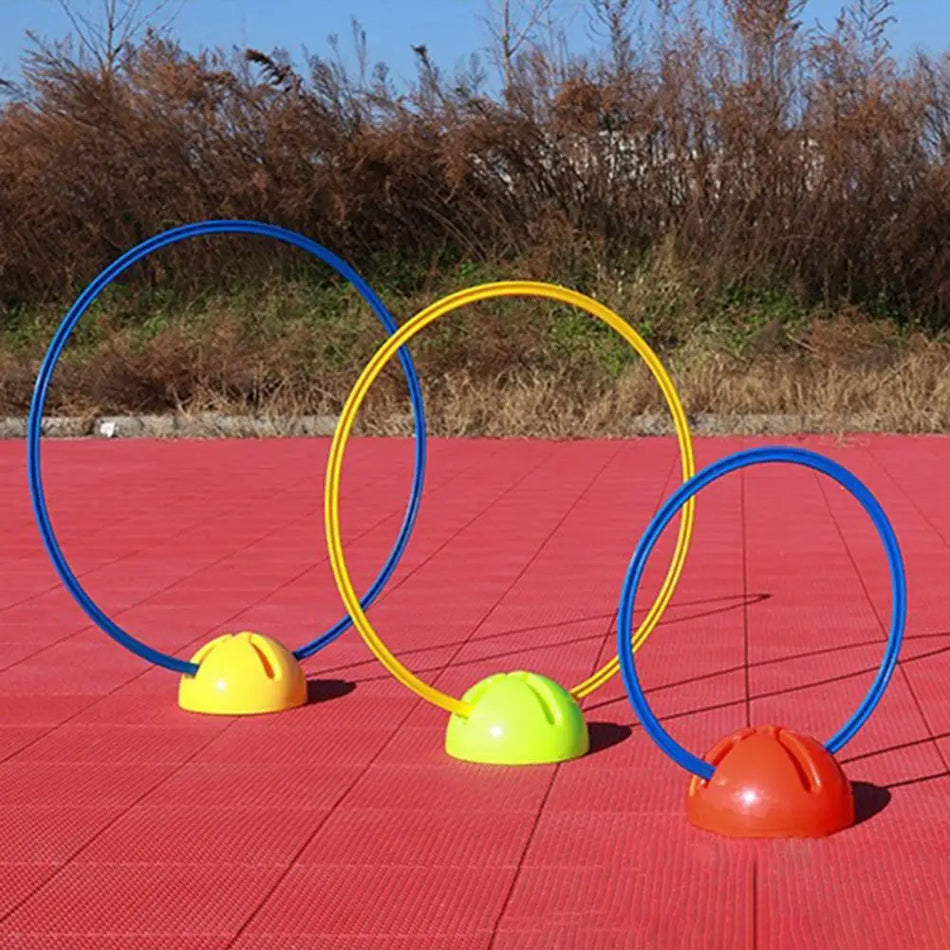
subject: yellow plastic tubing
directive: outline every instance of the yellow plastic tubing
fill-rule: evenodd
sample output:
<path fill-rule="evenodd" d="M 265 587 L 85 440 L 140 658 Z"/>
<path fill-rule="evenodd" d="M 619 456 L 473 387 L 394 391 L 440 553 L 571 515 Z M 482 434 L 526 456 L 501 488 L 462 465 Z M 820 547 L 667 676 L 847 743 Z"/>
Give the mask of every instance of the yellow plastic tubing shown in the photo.
<path fill-rule="evenodd" d="M 507 281 L 481 285 L 447 296 L 419 313 L 388 338 L 367 364 L 346 401 L 335 431 L 329 455 L 325 486 L 325 526 L 331 567 L 342 598 L 355 626 L 376 657 L 395 678 L 422 698 L 452 713 L 469 716 L 470 705 L 433 687 L 418 678 L 391 653 L 374 629 L 362 609 L 347 568 L 342 545 L 339 512 L 341 474 L 345 447 L 359 409 L 371 386 L 398 349 L 434 321 L 466 305 L 490 299 L 515 296 L 539 297 L 574 306 L 601 320 L 621 335 L 645 362 L 658 382 L 674 420 L 681 457 L 682 477 L 685 482 L 695 473 L 695 463 L 687 420 L 672 381 L 654 352 L 625 320 L 587 295 L 556 285 L 530 281 Z M 675 551 L 664 582 L 652 607 L 633 637 L 633 648 L 638 649 L 655 627 L 671 599 L 685 562 L 693 525 L 693 498 L 683 508 Z M 620 663 L 615 657 L 589 678 L 571 690 L 573 697 L 580 699 L 596 689 L 617 672 Z"/>

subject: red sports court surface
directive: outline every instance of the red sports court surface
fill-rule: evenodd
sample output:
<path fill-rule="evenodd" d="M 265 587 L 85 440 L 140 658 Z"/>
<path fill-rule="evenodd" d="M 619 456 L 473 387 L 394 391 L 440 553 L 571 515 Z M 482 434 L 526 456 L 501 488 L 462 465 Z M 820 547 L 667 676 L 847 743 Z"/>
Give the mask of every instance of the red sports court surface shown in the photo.
<path fill-rule="evenodd" d="M 587 758 L 558 766 L 503 770 L 450 761 L 441 749 L 445 717 L 392 682 L 352 631 L 306 664 L 314 700 L 308 707 L 278 716 L 238 720 L 198 717 L 177 710 L 175 675 L 146 666 L 93 627 L 60 587 L 42 549 L 28 508 L 23 443 L 0 443 L 0 497 L 4 498 L 0 559 L 0 948 L 239 950 L 323 948 L 498 950 L 722 948 L 946 948 L 950 943 L 950 624 L 945 616 L 950 557 L 950 439 L 856 437 L 795 440 L 847 464 L 880 497 L 901 538 L 910 584 L 910 616 L 903 659 L 881 706 L 840 758 L 859 791 L 860 824 L 826 841 L 736 842 L 694 831 L 685 821 L 686 774 L 661 755 L 637 725 L 617 679 L 585 702 L 595 749 Z M 457 693 L 490 672 L 528 667 L 572 686 L 614 651 L 613 619 L 624 569 L 648 517 L 678 482 L 678 459 L 672 439 L 595 442 L 434 441 L 420 520 L 403 562 L 371 617 L 394 650 L 427 679 Z M 806 469 L 769 466 L 746 470 L 712 486 L 698 500 L 696 536 L 674 604 L 637 659 L 651 702 L 676 737 L 698 753 L 748 722 L 777 722 L 825 738 L 838 728 L 865 692 L 882 655 L 889 605 L 885 560 L 872 527 L 848 494 Z M 186 656 L 217 632 L 254 628 L 296 647 L 327 627 L 341 612 L 326 563 L 322 519 L 325 440 L 195 442 L 48 442 L 44 448 L 50 506 L 63 547 L 91 593 L 121 624 L 154 646 Z M 409 440 L 355 440 L 344 471 L 344 528 L 353 575 L 364 587 L 376 573 L 398 529 L 412 466 Z M 755 440 L 699 440 L 700 465 Z M 648 575 L 652 594 L 667 566 L 672 530 Z"/>

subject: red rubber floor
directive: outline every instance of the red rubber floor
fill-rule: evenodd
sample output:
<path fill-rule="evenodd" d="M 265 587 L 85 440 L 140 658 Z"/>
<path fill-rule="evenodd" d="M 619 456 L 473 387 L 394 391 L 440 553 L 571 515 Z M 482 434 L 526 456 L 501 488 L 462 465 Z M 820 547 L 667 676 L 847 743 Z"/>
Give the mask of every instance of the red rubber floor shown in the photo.
<path fill-rule="evenodd" d="M 849 465 L 882 500 L 901 538 L 910 578 L 910 616 L 903 658 L 881 707 L 840 757 L 858 789 L 860 823 L 824 841 L 736 842 L 695 831 L 684 820 L 686 777 L 640 730 L 616 679 L 585 703 L 595 749 L 587 758 L 555 767 L 500 769 L 449 761 L 442 749 L 444 717 L 388 678 L 352 631 L 307 663 L 312 704 L 275 717 L 235 720 L 188 715 L 177 708 L 175 675 L 149 667 L 94 628 L 61 588 L 39 543 L 26 496 L 23 443 L 0 443 L 0 948 L 207 950 L 301 950 L 305 948 L 496 950 L 723 948 L 947 948 L 950 941 L 950 623 L 944 615 L 950 561 L 950 438 L 796 439 Z M 419 524 L 400 569 L 371 616 L 388 643 L 416 670 L 445 689 L 460 691 L 490 672 L 527 666 L 571 686 L 614 652 L 613 616 L 626 563 L 650 514 L 679 480 L 675 443 L 667 438 L 607 442 L 435 441 Z M 676 737 L 698 753 L 740 725 L 775 721 L 826 739 L 854 709 L 880 661 L 889 606 L 885 563 L 875 533 L 850 495 L 803 469 L 771 466 L 746 470 L 712 487 L 699 498 L 695 541 L 674 604 L 638 659 L 651 701 Z M 297 646 L 338 618 L 340 607 L 326 566 L 321 512 L 326 440 L 197 442 L 48 442 L 44 448 L 50 507 L 64 548 L 89 591 L 121 624 L 154 646 L 186 656 L 217 632 L 253 628 Z M 344 470 L 344 530 L 354 577 L 365 586 L 380 565 L 398 528 L 412 467 L 408 440 L 355 440 Z M 755 440 L 700 440 L 700 465 Z M 650 594 L 665 571 L 673 538 L 667 537 L 650 567 Z"/>

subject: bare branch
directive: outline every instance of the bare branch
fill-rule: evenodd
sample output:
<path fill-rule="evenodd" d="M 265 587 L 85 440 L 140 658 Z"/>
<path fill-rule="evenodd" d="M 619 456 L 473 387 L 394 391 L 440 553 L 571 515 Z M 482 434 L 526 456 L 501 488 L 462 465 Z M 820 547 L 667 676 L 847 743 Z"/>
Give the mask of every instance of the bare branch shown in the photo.
<path fill-rule="evenodd" d="M 101 45 L 102 35 L 81 13 L 75 12 L 68 0 L 58 0 L 59 5 L 68 19 L 75 33 L 81 48 L 95 55 L 95 51 L 99 49 Z M 96 54 L 96 58 L 101 66 L 101 61 Z"/>
<path fill-rule="evenodd" d="M 639 5 L 633 0 L 590 0 L 589 11 L 592 32 L 596 34 L 605 33 L 610 45 L 611 56 L 615 71 L 621 76 L 625 76 L 632 69 L 633 57 L 633 40 L 630 23 L 635 12 L 639 12 Z"/>
<path fill-rule="evenodd" d="M 489 0 L 489 11 L 484 20 L 494 43 L 493 53 L 502 73 L 506 94 L 510 94 L 514 83 L 515 59 L 525 46 L 530 45 L 536 29 L 550 14 L 555 0 Z"/>
<path fill-rule="evenodd" d="M 149 4 L 141 0 L 101 0 L 100 17 L 94 18 L 79 11 L 75 0 L 56 0 L 68 19 L 78 41 L 80 53 L 92 58 L 104 74 L 109 75 L 115 72 L 123 50 L 131 43 L 135 42 L 148 27 L 158 34 L 166 32 L 183 7 L 186 0 L 157 0 Z M 153 21 L 168 10 L 168 16 L 157 27 Z"/>

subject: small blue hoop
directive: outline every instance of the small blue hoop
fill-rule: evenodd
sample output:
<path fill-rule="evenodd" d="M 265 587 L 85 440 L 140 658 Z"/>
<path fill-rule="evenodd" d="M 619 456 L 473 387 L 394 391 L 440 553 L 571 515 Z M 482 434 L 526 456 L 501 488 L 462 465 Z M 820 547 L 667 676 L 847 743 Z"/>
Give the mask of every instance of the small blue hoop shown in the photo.
<path fill-rule="evenodd" d="M 835 480 L 858 500 L 872 520 L 885 548 L 890 574 L 892 598 L 891 624 L 883 660 L 869 691 L 857 709 L 844 725 L 824 746 L 833 755 L 853 738 L 879 703 L 897 664 L 906 621 L 907 595 L 905 571 L 896 535 L 881 506 L 869 490 L 849 471 L 826 457 L 805 449 L 769 446 L 737 452 L 708 466 L 682 485 L 664 504 L 652 519 L 640 540 L 627 570 L 621 594 L 617 622 L 618 652 L 622 677 L 630 702 L 648 734 L 659 747 L 680 766 L 708 782 L 716 771 L 711 764 L 691 753 L 675 741 L 664 729 L 650 708 L 636 673 L 631 638 L 634 603 L 648 558 L 663 531 L 684 504 L 706 486 L 731 472 L 757 464 L 780 462 L 800 465 L 817 471 Z"/>

